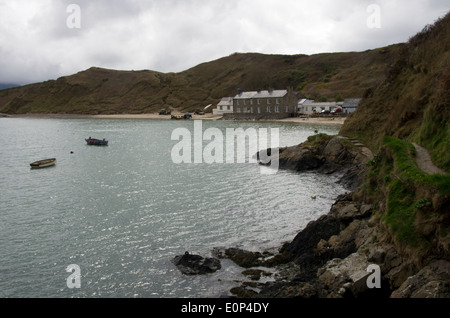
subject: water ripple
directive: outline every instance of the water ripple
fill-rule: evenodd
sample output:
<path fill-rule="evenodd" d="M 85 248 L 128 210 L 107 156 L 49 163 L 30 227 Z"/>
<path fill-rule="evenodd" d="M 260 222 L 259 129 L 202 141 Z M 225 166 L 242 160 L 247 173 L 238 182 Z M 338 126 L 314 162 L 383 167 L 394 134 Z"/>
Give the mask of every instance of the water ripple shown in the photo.
<path fill-rule="evenodd" d="M 328 211 L 334 197 L 344 191 L 330 178 L 313 174 L 298 174 L 282 171 L 272 176 L 261 175 L 258 164 L 172 164 L 169 151 L 174 144 L 170 139 L 170 132 L 181 125 L 191 127 L 192 123 L 165 121 L 1 119 L 0 124 L 0 158 L 4 164 L 0 168 L 0 245 L 1 265 L 0 296 L 9 297 L 183 297 L 211 295 L 228 289 L 241 272 L 230 264 L 215 274 L 204 277 L 185 277 L 169 262 L 172 257 L 187 250 L 206 255 L 216 246 L 232 246 L 255 250 L 279 246 L 291 238 L 311 220 Z M 322 132 L 336 133 L 336 129 L 286 124 L 280 125 L 281 145 L 297 145 L 317 128 Z M 70 291 L 65 284 L 68 274 L 65 270 L 69 264 L 78 264 L 82 271 L 82 289 Z M 57 165 L 50 169 L 35 171 L 29 170 L 29 162 L 48 157 L 58 157 Z M 89 136 L 110 139 L 110 146 L 102 148 L 93 148 L 85 145 L 84 139 Z M 205 128 L 216 124 L 222 129 L 237 127 L 238 123 L 216 122 L 204 124 Z M 245 127 L 270 127 L 270 123 L 245 123 Z M 317 200 L 311 200 L 311 194 L 317 194 Z"/>

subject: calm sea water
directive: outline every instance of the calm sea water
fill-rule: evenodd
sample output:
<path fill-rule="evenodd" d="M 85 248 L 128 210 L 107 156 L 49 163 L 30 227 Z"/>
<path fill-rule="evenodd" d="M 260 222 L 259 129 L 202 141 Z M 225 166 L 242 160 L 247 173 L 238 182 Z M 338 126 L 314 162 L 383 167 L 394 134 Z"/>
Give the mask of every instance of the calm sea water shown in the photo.
<path fill-rule="evenodd" d="M 328 212 L 334 198 L 345 191 L 332 178 L 312 173 L 296 173 L 281 171 L 274 175 L 262 175 L 258 164 L 173 164 L 170 151 L 177 142 L 170 139 L 173 130 L 183 126 L 193 131 L 193 121 L 80 119 L 1 118 L 0 123 L 0 255 L 0 297 L 156 297 L 160 298 L 187 297 L 216 297 L 227 292 L 241 276 L 241 269 L 224 259 L 222 270 L 210 275 L 192 277 L 182 275 L 170 261 L 174 256 L 188 251 L 206 256 L 217 246 L 236 247 L 257 251 L 277 247 L 290 240 L 309 222 Z M 340 126 L 304 124 L 203 121 L 203 128 L 216 127 L 225 132 L 225 128 L 279 128 L 281 146 L 296 145 L 317 131 L 336 135 Z M 65 268 L 76 263 L 81 269 L 81 288 L 69 289 L 66 282 L 70 274 Z M 28 165 L 35 160 L 57 157 L 56 167 L 32 171 Z M 109 147 L 88 147 L 83 139 L 90 137 L 110 140 Z M 318 195 L 316 200 L 311 199 L 312 194 Z"/>

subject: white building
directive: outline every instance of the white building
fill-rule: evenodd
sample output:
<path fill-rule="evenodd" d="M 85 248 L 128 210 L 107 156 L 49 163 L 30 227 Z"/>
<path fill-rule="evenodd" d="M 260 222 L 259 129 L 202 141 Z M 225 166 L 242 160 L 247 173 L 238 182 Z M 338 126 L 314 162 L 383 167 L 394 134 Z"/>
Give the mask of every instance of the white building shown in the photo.
<path fill-rule="evenodd" d="M 216 109 L 213 109 L 213 114 L 216 115 L 222 115 L 225 113 L 233 113 L 233 97 L 225 97 L 221 99 L 221 100 L 218 104 Z"/>
<path fill-rule="evenodd" d="M 312 107 L 313 106 L 309 105 L 314 103 L 314 100 L 304 99 L 302 99 L 298 101 L 298 113 L 301 114 L 312 114 Z"/>
<path fill-rule="evenodd" d="M 330 112 L 336 108 L 341 107 L 343 107 L 342 106 L 344 102 L 316 102 L 313 100 L 303 99 L 298 101 L 298 113 L 308 115 L 316 113 L 320 113 L 325 110 L 326 111 L 330 111 Z"/>

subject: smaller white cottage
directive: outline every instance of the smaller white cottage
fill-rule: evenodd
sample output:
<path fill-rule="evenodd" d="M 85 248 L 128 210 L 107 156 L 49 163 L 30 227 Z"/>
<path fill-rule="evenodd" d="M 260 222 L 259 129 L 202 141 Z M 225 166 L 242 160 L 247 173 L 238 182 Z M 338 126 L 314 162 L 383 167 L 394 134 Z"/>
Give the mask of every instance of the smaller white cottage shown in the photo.
<path fill-rule="evenodd" d="M 221 100 L 218 104 L 216 109 L 213 109 L 213 114 L 216 115 L 222 115 L 226 113 L 233 113 L 233 97 L 225 97 L 221 99 Z"/>

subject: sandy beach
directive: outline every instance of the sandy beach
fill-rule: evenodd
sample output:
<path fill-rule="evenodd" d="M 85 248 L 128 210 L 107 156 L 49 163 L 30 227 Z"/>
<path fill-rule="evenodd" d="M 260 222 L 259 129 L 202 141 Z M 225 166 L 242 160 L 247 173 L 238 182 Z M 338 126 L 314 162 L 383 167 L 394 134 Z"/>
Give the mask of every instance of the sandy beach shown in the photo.
<path fill-rule="evenodd" d="M 294 118 L 288 118 L 277 120 L 278 121 L 284 122 L 303 123 L 310 123 L 331 124 L 339 124 L 341 125 L 345 123 L 346 117 L 336 117 L 332 118 L 322 117 L 314 117 L 308 118 L 296 117 Z"/>
<path fill-rule="evenodd" d="M 93 115 L 89 116 L 92 118 L 113 119 L 159 119 L 164 120 L 171 119 L 171 115 L 159 115 L 159 113 L 148 113 L 146 114 L 123 114 L 105 115 L 99 114 L 101 115 Z M 214 116 L 213 114 L 209 113 L 208 114 L 202 115 L 198 115 L 192 114 L 192 119 L 197 120 L 203 119 L 204 120 L 216 120 L 221 118 L 223 116 Z M 177 115 L 181 115 L 183 114 L 179 114 Z"/>
<path fill-rule="evenodd" d="M 274 120 L 267 120 L 270 121 L 286 122 L 297 123 L 310 123 L 333 124 L 340 124 L 342 125 L 345 121 L 346 117 L 326 118 L 313 117 L 309 118 L 296 117 L 294 118 L 289 118 Z M 126 114 L 104 115 L 95 115 L 89 116 L 93 118 L 114 119 L 171 119 L 171 115 L 160 115 L 157 113 L 151 113 L 149 114 Z M 192 120 L 217 120 L 223 117 L 220 115 L 215 115 L 208 113 L 204 115 L 193 115 Z"/>
<path fill-rule="evenodd" d="M 67 114 L 30 114 L 8 115 L 7 117 L 36 118 L 85 118 L 108 119 L 146 119 L 169 120 L 171 119 L 171 115 L 160 115 L 157 113 L 149 113 L 145 114 L 101 114 L 97 115 Z M 341 125 L 345 123 L 346 117 L 340 117 L 331 118 L 323 117 L 312 117 L 308 118 L 300 117 L 295 117 L 291 118 L 265 120 L 268 121 L 296 123 L 315 123 L 335 125 Z M 192 120 L 218 120 L 223 117 L 220 115 L 213 115 L 211 112 L 204 115 L 192 115 Z"/>

